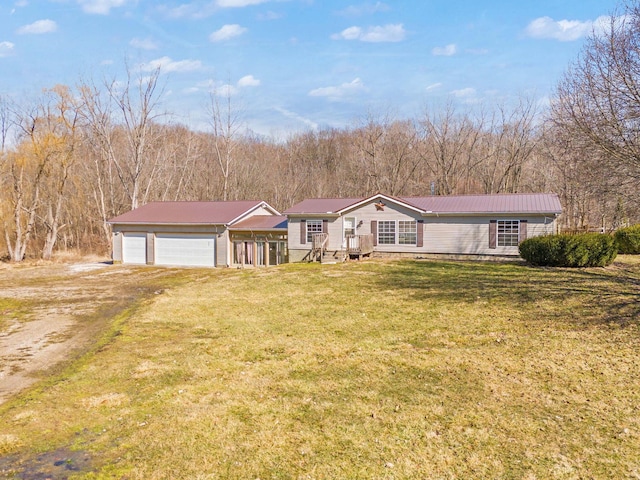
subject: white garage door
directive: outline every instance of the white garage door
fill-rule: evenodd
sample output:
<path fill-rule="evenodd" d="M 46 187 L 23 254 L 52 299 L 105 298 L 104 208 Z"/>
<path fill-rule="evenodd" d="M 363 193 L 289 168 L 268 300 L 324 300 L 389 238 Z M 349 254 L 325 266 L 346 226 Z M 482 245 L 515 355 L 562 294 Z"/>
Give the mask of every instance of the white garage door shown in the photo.
<path fill-rule="evenodd" d="M 123 263 L 128 264 L 146 264 L 146 233 L 124 233 L 123 240 Z"/>
<path fill-rule="evenodd" d="M 191 266 L 215 266 L 215 240 L 213 235 L 179 234 L 156 234 L 155 243 L 155 264 L 160 265 Z"/>

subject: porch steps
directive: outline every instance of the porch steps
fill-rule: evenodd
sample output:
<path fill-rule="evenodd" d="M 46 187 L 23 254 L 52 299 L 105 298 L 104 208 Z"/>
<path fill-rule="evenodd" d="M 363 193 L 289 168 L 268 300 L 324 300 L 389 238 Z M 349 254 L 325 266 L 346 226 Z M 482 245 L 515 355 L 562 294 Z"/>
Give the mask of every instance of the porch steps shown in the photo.
<path fill-rule="evenodd" d="M 345 261 L 345 256 L 343 252 L 335 251 L 333 252 L 325 251 L 320 258 L 320 264 L 334 264 L 341 263 Z"/>

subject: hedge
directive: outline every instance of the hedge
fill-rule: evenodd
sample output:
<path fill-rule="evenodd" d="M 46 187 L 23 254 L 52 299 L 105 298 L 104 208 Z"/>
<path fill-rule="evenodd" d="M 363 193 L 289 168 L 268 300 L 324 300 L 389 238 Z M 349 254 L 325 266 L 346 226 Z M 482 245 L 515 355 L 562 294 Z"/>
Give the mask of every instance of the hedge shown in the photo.
<path fill-rule="evenodd" d="M 614 236 L 618 246 L 618 253 L 623 254 L 640 254 L 640 224 L 632 225 L 632 226 L 620 229 L 615 232 Z"/>
<path fill-rule="evenodd" d="M 603 267 L 611 264 L 617 255 L 617 244 L 613 236 L 596 233 L 587 233 L 574 235 L 564 234 L 533 237 L 525 240 L 519 245 L 520 254 L 526 261 L 534 265 L 543 266 L 574 267 Z"/>

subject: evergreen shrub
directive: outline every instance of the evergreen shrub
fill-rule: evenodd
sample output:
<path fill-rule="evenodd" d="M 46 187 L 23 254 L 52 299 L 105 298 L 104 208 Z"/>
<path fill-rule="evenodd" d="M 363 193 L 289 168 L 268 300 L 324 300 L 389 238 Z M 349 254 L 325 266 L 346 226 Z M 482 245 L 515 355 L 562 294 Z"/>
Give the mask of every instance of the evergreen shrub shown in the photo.
<path fill-rule="evenodd" d="M 543 266 L 572 267 L 600 267 L 610 265 L 617 255 L 618 247 L 613 236 L 596 233 L 586 233 L 574 235 L 564 234 L 533 237 L 525 240 L 519 245 L 520 254 L 526 261 L 534 265 Z"/>
<path fill-rule="evenodd" d="M 617 230 L 614 235 L 618 248 L 618 253 L 623 254 L 640 254 L 640 224 L 636 224 L 628 227 Z"/>

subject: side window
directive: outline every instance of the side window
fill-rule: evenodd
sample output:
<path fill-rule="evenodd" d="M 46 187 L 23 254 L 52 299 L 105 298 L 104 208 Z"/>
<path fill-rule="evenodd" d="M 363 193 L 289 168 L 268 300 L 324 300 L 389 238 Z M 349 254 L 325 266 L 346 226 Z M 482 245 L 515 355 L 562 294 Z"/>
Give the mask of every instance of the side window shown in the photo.
<path fill-rule="evenodd" d="M 398 221 L 398 243 L 402 245 L 417 245 L 417 236 L 416 221 Z"/>
<path fill-rule="evenodd" d="M 395 221 L 378 221 L 378 245 L 390 245 L 396 243 L 395 237 L 396 229 L 396 225 Z"/>
<path fill-rule="evenodd" d="M 306 220 L 307 234 L 307 243 L 312 243 L 312 235 L 318 233 L 323 233 L 323 224 L 322 220 Z"/>
<path fill-rule="evenodd" d="M 519 220 L 498 220 L 497 225 L 497 246 L 518 246 L 519 242 Z"/>

